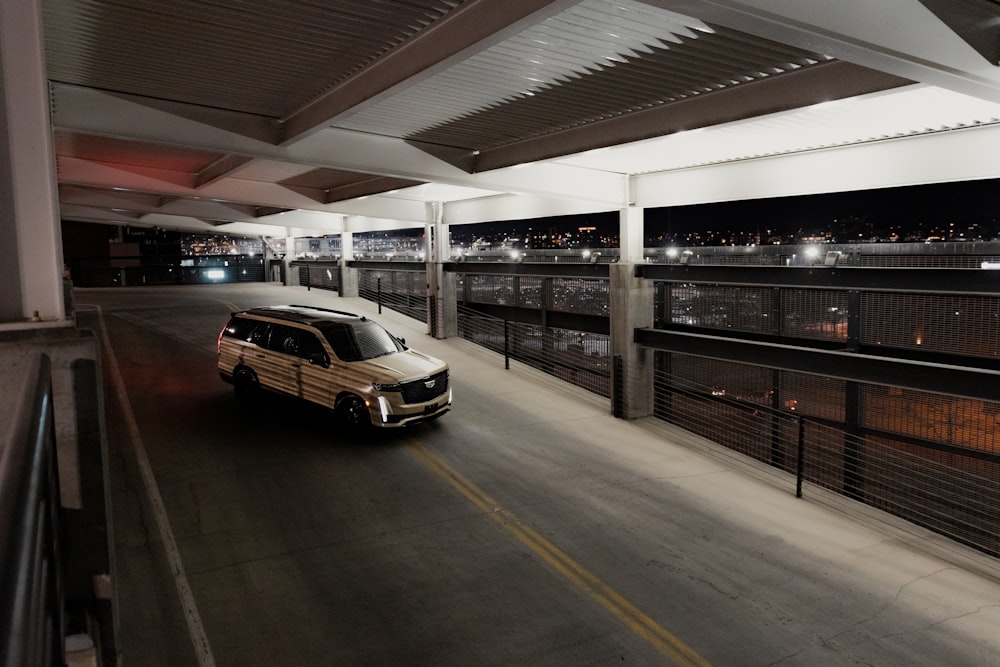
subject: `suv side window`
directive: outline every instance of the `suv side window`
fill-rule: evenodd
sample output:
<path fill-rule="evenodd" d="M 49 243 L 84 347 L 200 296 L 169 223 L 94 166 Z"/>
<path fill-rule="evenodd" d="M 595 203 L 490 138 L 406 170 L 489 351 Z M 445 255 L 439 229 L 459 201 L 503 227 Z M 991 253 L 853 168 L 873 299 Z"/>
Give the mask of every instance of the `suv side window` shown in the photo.
<path fill-rule="evenodd" d="M 250 343 L 263 347 L 267 347 L 271 329 L 271 325 L 267 322 L 253 321 L 251 326 L 248 331 L 245 340 Z"/>
<path fill-rule="evenodd" d="M 271 324 L 271 336 L 268 348 L 274 351 L 297 356 L 297 330 L 293 327 L 277 324 Z"/>
<path fill-rule="evenodd" d="M 302 330 L 298 330 L 298 353 L 302 358 L 309 359 L 312 355 L 319 354 L 323 354 L 325 359 L 329 357 L 316 334 L 310 331 Z"/>
<path fill-rule="evenodd" d="M 273 324 L 269 348 L 279 352 L 307 359 L 314 353 L 324 353 L 323 348 L 316 335 L 309 331 L 295 327 Z"/>
<path fill-rule="evenodd" d="M 224 337 L 231 337 L 245 341 L 253 323 L 254 322 L 240 317 L 234 316 L 229 321 L 223 333 Z"/>
<path fill-rule="evenodd" d="M 242 317 L 232 317 L 224 332 L 224 336 L 234 338 L 261 346 L 266 346 L 270 327 L 269 323 Z"/>

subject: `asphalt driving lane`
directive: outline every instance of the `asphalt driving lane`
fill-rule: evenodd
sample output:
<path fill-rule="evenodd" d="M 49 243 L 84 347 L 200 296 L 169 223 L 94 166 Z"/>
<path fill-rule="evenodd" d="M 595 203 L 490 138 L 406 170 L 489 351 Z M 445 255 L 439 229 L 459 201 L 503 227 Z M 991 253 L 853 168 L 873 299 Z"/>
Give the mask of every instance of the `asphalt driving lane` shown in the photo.
<path fill-rule="evenodd" d="M 216 665 L 453 664 L 697 664 L 697 659 L 719 665 L 910 664 L 997 665 L 1000 591 L 995 562 L 890 519 L 843 511 L 812 489 L 802 501 L 753 465 L 681 434 L 612 418 L 606 402 L 521 370 L 504 371 L 502 360 L 463 341 L 433 340 L 418 323 L 388 311 L 374 316 L 374 305 L 318 291 L 260 285 L 182 289 L 83 291 L 76 300 L 102 305 L 123 380 Z M 255 414 L 242 411 L 214 371 L 214 341 L 231 308 L 293 301 L 366 311 L 417 348 L 448 360 L 452 368 L 456 407 L 440 420 L 405 432 L 354 438 L 340 434 L 323 411 L 277 399 Z M 106 398 L 113 453 L 112 482 L 125 663 L 149 665 L 197 664 L 179 596 L 148 513 L 149 504 L 112 400 Z M 629 621 L 645 618 L 691 652 L 669 653 Z M 624 601 L 636 615 L 616 614 L 593 591 Z M 584 586 L 559 568 L 594 578 Z M 524 540 L 496 515 L 529 535 Z"/>

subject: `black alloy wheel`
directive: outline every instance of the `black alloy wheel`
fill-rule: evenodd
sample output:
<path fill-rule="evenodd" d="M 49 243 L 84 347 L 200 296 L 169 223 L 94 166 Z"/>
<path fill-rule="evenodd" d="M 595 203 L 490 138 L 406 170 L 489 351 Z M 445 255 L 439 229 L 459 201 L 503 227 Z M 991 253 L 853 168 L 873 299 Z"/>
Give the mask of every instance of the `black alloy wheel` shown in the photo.
<path fill-rule="evenodd" d="M 371 425 L 369 412 L 367 407 L 361 398 L 352 394 L 342 397 L 338 402 L 336 408 L 336 416 L 342 425 L 353 431 L 360 430 Z"/>
<path fill-rule="evenodd" d="M 235 393 L 238 401 L 242 406 L 250 408 L 257 407 L 261 399 L 261 389 L 259 381 L 257 377 L 253 371 L 247 368 L 240 368 L 234 373 L 233 382 Z"/>

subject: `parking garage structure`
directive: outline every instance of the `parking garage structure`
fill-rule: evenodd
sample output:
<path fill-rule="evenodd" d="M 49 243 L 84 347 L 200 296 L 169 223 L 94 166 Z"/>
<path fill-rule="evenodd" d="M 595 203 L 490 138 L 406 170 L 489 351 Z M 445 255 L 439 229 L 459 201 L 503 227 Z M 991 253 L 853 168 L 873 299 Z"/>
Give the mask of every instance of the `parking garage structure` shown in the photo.
<path fill-rule="evenodd" d="M 788 472 L 790 485 L 816 484 L 901 516 L 995 555 L 998 551 L 997 517 L 998 449 L 993 435 L 998 408 L 996 330 L 1000 309 L 992 263 L 1000 250 L 993 242 L 930 248 L 923 244 L 830 244 L 822 256 L 804 259 L 805 246 L 694 249 L 682 260 L 648 248 L 639 262 L 627 262 L 613 249 L 598 264 L 583 257 L 528 251 L 515 262 L 497 253 L 434 266 L 417 262 L 360 260 L 344 263 L 296 261 L 289 276 L 297 284 L 358 295 L 422 321 L 439 337 L 459 336 L 491 349 L 507 361 L 517 360 L 608 399 L 610 411 L 623 419 L 655 415 Z M 426 290 L 428 272 L 441 271 L 446 289 L 436 298 Z M 309 275 L 348 275 L 344 282 L 309 279 Z"/>

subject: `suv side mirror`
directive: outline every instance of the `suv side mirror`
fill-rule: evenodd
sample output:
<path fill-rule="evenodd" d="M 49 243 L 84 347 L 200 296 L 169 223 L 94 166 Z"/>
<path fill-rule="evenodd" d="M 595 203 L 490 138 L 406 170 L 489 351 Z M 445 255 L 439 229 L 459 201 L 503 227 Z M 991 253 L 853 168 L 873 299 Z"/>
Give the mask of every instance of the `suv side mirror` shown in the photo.
<path fill-rule="evenodd" d="M 308 360 L 310 364 L 319 365 L 325 368 L 329 366 L 329 359 L 325 352 L 317 352 L 309 355 Z"/>

